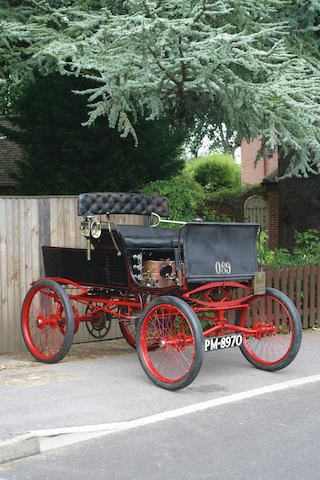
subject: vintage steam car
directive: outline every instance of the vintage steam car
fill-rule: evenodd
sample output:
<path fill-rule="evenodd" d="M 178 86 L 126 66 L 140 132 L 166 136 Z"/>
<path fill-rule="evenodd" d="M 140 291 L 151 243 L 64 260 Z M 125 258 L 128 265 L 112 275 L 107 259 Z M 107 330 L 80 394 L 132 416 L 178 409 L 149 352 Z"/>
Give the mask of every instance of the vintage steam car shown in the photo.
<path fill-rule="evenodd" d="M 62 359 L 68 351 L 80 322 L 85 322 L 92 336 L 102 338 L 108 333 L 112 319 L 118 321 L 123 335 L 132 347 L 136 348 L 142 367 L 150 379 L 158 386 L 171 390 L 185 387 L 195 379 L 201 367 L 205 351 L 234 347 L 239 347 L 244 356 L 257 368 L 273 371 L 286 367 L 296 356 L 300 347 L 302 332 L 299 314 L 290 299 L 278 290 L 266 287 L 261 282 L 262 274 L 258 270 L 256 239 L 260 225 L 251 223 L 175 222 L 165 219 L 169 217 L 169 204 L 167 198 L 130 193 L 83 193 L 78 196 L 78 214 L 83 217 L 81 228 L 87 242 L 87 249 L 43 247 L 43 253 L 46 277 L 34 282 L 26 296 L 22 309 L 22 329 L 24 340 L 31 354 L 42 362 L 53 363 Z M 110 214 L 142 214 L 151 220 L 149 226 L 117 225 L 110 222 Z M 163 228 L 159 224 L 177 223 L 177 228 Z"/>

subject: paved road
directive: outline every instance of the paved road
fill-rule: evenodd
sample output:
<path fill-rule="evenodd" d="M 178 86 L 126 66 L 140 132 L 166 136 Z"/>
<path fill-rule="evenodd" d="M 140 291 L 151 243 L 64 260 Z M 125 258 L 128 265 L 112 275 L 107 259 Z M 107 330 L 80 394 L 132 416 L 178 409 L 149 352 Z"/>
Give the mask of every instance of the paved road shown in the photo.
<path fill-rule="evenodd" d="M 206 354 L 203 366 L 197 378 L 189 387 L 173 393 L 156 387 L 145 375 L 135 354 L 118 357 L 47 365 L 40 364 L 36 367 L 17 370 L 0 372 L 0 417 L 1 435 L 21 434 L 34 430 L 125 421 L 235 393 L 250 389 L 320 373 L 320 332 L 305 334 L 300 352 L 294 362 L 285 369 L 274 373 L 265 372 L 252 367 L 237 348 L 224 351 L 210 352 Z"/>
<path fill-rule="evenodd" d="M 97 480 L 166 479 L 180 480 L 209 479 L 213 478 L 231 480 L 235 479 L 276 480 L 320 480 L 320 444 L 319 440 L 320 422 L 319 408 L 320 402 L 320 383 L 308 385 L 265 395 L 218 407 L 151 425 L 111 435 L 15 462 L 6 468 L 0 469 L 0 480 L 32 480 L 37 478 L 79 480 L 84 478 Z"/>
<path fill-rule="evenodd" d="M 319 464 L 315 452 L 320 450 L 317 432 L 319 432 L 318 416 L 320 383 L 318 377 L 316 382 L 293 388 L 292 383 L 307 377 L 320 375 L 320 332 L 306 332 L 303 337 L 301 350 L 294 362 L 285 369 L 274 373 L 257 370 L 248 363 L 238 349 L 207 353 L 200 374 L 190 386 L 180 391 L 171 392 L 155 387 L 144 374 L 135 354 L 120 357 L 68 362 L 0 372 L 0 436 L 5 438 L 37 430 L 84 426 L 90 429 L 92 425 L 140 421 L 139 419 L 181 408 L 192 408 L 199 403 L 210 402 L 210 408 L 199 413 L 195 407 L 192 414 L 155 423 L 148 421 L 150 425 L 112 434 L 104 438 L 35 457 L 0 467 L 0 479 L 16 479 L 39 478 L 32 475 L 33 466 L 57 457 L 56 466 L 51 465 L 56 479 L 64 478 L 66 469 L 72 472 L 71 480 L 86 471 L 86 465 L 81 463 L 87 458 L 88 478 L 109 478 L 98 476 L 110 468 L 111 478 L 126 478 L 120 473 L 136 462 L 142 472 L 154 467 L 160 479 L 167 466 L 173 473 L 175 460 L 179 463 L 177 469 L 186 469 L 185 478 L 193 478 L 186 466 L 195 464 L 205 479 L 210 470 L 202 470 L 202 464 L 214 469 L 218 468 L 223 478 L 236 478 L 223 475 L 225 467 L 235 474 L 241 463 L 245 479 L 245 465 L 257 468 L 257 462 L 268 466 L 267 457 L 276 455 L 291 459 L 286 464 L 295 465 L 294 457 L 299 457 L 299 464 L 307 458 L 315 468 L 319 475 L 311 478 L 320 478 Z M 270 385 L 285 385 L 292 382 L 289 389 L 218 406 L 222 400 L 258 388 L 268 389 Z M 277 435 L 283 440 L 284 450 L 278 450 Z M 255 478 L 278 478 L 264 476 L 263 468 Z M 276 462 L 275 472 L 280 471 L 280 458 Z M 297 467 L 290 468 L 294 475 Z"/>

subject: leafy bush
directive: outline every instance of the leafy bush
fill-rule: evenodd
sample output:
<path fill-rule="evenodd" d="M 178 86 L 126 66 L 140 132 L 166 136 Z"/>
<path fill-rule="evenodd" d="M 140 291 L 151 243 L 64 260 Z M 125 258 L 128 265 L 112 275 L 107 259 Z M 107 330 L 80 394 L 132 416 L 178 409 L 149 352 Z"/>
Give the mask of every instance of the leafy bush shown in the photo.
<path fill-rule="evenodd" d="M 181 174 L 169 180 L 159 180 L 150 183 L 140 190 L 143 194 L 151 194 L 155 193 L 167 197 L 170 203 L 170 214 L 172 218 L 176 220 L 189 221 L 193 219 L 197 214 L 197 210 L 202 201 L 204 195 L 203 188 L 198 183 L 194 181 L 186 175 Z"/>
<path fill-rule="evenodd" d="M 190 161 L 185 170 L 198 182 L 209 191 L 215 191 L 226 188 L 236 188 L 241 186 L 241 168 L 229 154 L 215 153 L 206 157 L 200 157 Z"/>
<path fill-rule="evenodd" d="M 280 267 L 292 265 L 297 266 L 298 264 L 302 265 L 314 263 L 320 263 L 320 232 L 316 229 L 310 229 L 304 232 L 294 231 L 295 244 L 291 253 L 287 248 L 276 248 L 274 251 L 267 248 L 266 244 L 268 237 L 265 233 L 261 240 L 262 250 L 262 262 L 272 266 L 278 266 Z"/>

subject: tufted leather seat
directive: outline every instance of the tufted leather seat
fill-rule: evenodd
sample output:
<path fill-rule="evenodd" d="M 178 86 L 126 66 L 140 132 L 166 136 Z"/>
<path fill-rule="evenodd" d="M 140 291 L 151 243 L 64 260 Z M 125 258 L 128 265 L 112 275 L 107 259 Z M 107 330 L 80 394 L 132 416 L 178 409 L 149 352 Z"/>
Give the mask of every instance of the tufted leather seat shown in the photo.
<path fill-rule="evenodd" d="M 166 228 L 142 226 L 117 225 L 117 229 L 125 240 L 126 245 L 130 249 L 148 248 L 153 249 L 172 249 L 178 247 L 179 235 L 180 229 L 172 228 Z"/>
<path fill-rule="evenodd" d="M 107 192 L 99 192 L 95 193 L 81 193 L 78 197 L 78 216 L 106 214 L 106 213 L 115 214 L 126 214 L 149 215 L 153 212 L 163 217 L 169 217 L 169 200 L 165 197 L 154 195 L 144 195 L 135 193 Z"/>

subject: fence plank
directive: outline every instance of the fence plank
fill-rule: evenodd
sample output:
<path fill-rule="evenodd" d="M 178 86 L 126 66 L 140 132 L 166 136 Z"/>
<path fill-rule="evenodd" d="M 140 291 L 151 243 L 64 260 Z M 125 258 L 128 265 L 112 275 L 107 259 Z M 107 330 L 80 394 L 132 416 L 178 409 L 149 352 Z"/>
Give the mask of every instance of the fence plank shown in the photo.
<path fill-rule="evenodd" d="M 300 316 L 301 316 L 302 312 L 301 297 L 301 282 L 302 276 L 301 267 L 299 264 L 296 269 L 296 301 L 295 303 Z"/>
<path fill-rule="evenodd" d="M 316 305 L 315 300 L 316 296 L 315 292 L 316 276 L 316 267 L 313 263 L 310 267 L 310 308 L 309 313 L 310 311 L 309 318 L 309 325 L 308 323 L 309 328 L 315 327 L 314 326 L 316 310 Z"/>
<path fill-rule="evenodd" d="M 275 266 L 273 273 L 273 284 L 274 288 L 278 289 L 279 291 L 280 287 L 280 270 L 278 266 Z"/>
<path fill-rule="evenodd" d="M 319 328 L 320 316 L 320 264 L 318 264 L 317 267 L 317 298 L 316 302 L 317 308 L 316 306 L 317 318 L 318 326 Z"/>
<path fill-rule="evenodd" d="M 309 307 L 309 265 L 304 265 L 303 270 L 303 328 L 308 328 Z"/>
<path fill-rule="evenodd" d="M 8 303 L 8 285 L 7 270 L 7 245 L 8 241 L 7 228 L 7 205 L 4 200 L 0 199 L 0 276 L 1 280 L 0 282 L 1 286 L 0 295 L 0 344 L 1 352 L 5 352 L 7 348 L 8 342 L 8 337 L 10 333 L 9 328 Z"/>
<path fill-rule="evenodd" d="M 266 286 L 268 287 L 272 287 L 272 274 L 273 276 L 272 268 L 269 266 L 267 265 L 264 267 L 266 271 Z"/>
<path fill-rule="evenodd" d="M 293 265 L 290 265 L 289 268 L 289 297 L 294 304 L 295 302 L 295 296 L 294 292 L 295 282 L 295 270 Z"/>
<path fill-rule="evenodd" d="M 280 288 L 283 293 L 287 295 L 288 295 L 288 271 L 286 266 L 284 266 L 281 272 L 281 284 Z"/>

